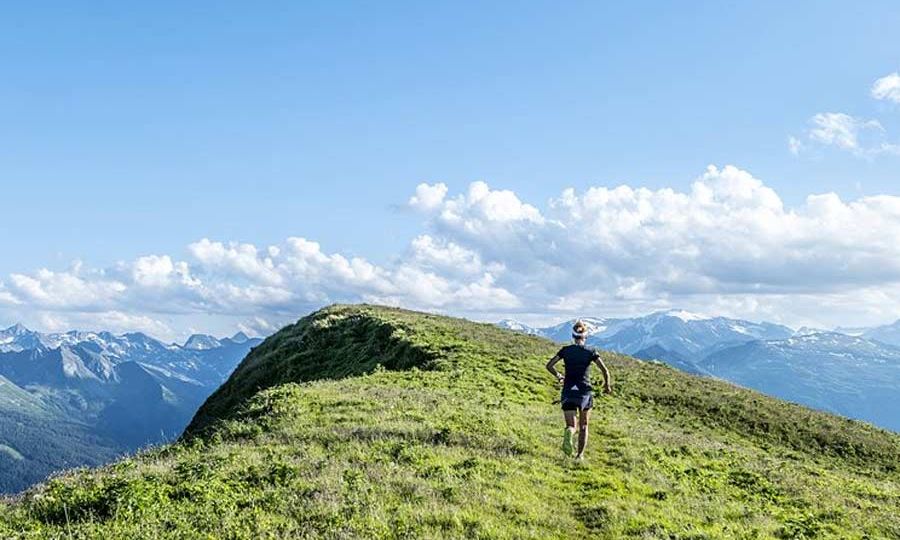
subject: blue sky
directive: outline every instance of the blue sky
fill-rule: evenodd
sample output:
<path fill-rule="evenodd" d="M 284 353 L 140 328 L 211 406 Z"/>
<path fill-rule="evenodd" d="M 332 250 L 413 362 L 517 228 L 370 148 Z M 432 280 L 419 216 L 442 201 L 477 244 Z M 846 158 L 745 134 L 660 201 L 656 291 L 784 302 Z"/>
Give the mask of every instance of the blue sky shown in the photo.
<path fill-rule="evenodd" d="M 900 195 L 900 152 L 859 151 L 811 136 L 814 115 L 832 112 L 860 120 L 860 144 L 900 144 L 900 100 L 872 98 L 874 82 L 900 69 L 899 10 L 892 2 L 621 3 L 577 2 L 412 3 L 394 2 L 145 3 L 141 4 L 36 2 L 7 8 L 0 26 L 0 191 L 2 195 L 0 281 L 7 292 L 0 320 L 24 319 L 36 326 L 92 325 L 111 321 L 91 313 L 116 313 L 161 322 L 160 334 L 181 335 L 187 326 L 224 332 L 247 317 L 281 321 L 319 302 L 360 297 L 337 286 L 299 294 L 307 299 L 240 314 L 194 301 L 165 309 L 132 300 L 71 305 L 32 299 L 11 276 L 84 268 L 81 280 L 147 255 L 169 255 L 175 262 L 197 256 L 187 246 L 204 239 L 266 247 L 298 236 L 320 243 L 322 252 L 358 258 L 392 271 L 409 256 L 409 243 L 421 234 L 477 252 L 482 261 L 513 267 L 514 258 L 496 260 L 407 204 L 419 183 L 445 183 L 450 197 L 466 192 L 473 181 L 482 181 L 542 210 L 566 188 L 631 186 L 687 192 L 709 165 L 734 165 L 775 190 L 787 208 L 802 208 L 808 195 L 833 192 L 846 202 L 875 194 Z M 531 320 L 549 317 L 551 299 L 570 294 L 561 290 L 483 311 L 443 301 L 420 306 L 485 317 L 516 312 Z M 873 311 L 846 310 L 821 321 L 805 312 L 784 315 L 786 322 L 875 322 L 900 317 L 891 299 Z M 767 309 L 714 305 L 710 308 L 758 318 L 780 314 L 775 302 Z M 515 296 L 529 284 L 494 271 L 491 278 Z M 655 303 L 617 303 L 609 309 L 619 312 L 655 307 Z M 220 265 L 205 278 L 227 281 L 230 274 Z M 849 286 L 846 280 L 822 285 L 830 292 Z M 707 301 L 693 295 L 686 303 L 702 309 Z M 789 136 L 802 142 L 796 155 L 789 150 Z"/>

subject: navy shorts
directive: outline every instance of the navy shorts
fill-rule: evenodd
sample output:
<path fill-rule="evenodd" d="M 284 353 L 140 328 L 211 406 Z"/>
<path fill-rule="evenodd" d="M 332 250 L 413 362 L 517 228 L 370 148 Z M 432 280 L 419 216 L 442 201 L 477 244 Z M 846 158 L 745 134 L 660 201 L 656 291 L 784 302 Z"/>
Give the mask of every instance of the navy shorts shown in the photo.
<path fill-rule="evenodd" d="M 573 393 L 563 392 L 561 396 L 561 406 L 563 411 L 582 410 L 589 410 L 593 408 L 593 395 L 591 392 L 579 393 Z"/>

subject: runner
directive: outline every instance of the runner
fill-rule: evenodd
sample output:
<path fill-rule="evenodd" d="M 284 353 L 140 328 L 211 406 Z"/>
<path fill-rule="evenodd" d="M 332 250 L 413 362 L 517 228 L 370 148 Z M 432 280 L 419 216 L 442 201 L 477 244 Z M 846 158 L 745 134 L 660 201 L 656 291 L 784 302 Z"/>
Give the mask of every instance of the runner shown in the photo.
<path fill-rule="evenodd" d="M 589 372 L 591 363 L 596 364 L 603 374 L 604 380 L 603 392 L 608 394 L 612 391 L 610 374 L 597 351 L 585 345 L 587 334 L 586 324 L 579 320 L 573 326 L 572 336 L 574 344 L 563 347 L 546 365 L 546 369 L 562 383 L 561 402 L 566 425 L 563 442 L 563 451 L 568 456 L 572 456 L 574 435 L 577 427 L 579 432 L 577 449 L 575 459 L 581 460 L 587 443 L 590 414 L 593 404 L 593 395 Z M 560 361 L 564 361 L 565 375 L 560 374 L 554 367 Z"/>

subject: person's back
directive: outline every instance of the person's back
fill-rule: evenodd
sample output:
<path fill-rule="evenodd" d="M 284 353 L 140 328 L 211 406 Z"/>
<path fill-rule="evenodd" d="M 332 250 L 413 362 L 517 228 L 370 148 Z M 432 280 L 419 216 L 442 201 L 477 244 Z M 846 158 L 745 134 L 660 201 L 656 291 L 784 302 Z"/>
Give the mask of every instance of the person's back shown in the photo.
<path fill-rule="evenodd" d="M 590 367 L 593 362 L 599 355 L 595 350 L 583 344 L 571 344 L 562 348 L 557 354 L 563 361 L 565 368 L 563 387 L 563 391 L 580 392 L 590 392 L 592 388 L 590 376 Z"/>

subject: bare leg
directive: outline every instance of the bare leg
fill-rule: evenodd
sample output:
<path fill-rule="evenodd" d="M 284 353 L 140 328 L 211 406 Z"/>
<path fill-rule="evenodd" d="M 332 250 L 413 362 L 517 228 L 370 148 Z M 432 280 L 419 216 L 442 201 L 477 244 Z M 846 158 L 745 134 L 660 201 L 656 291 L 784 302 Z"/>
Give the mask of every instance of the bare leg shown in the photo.
<path fill-rule="evenodd" d="M 577 410 L 572 410 L 570 411 L 563 411 L 566 425 L 566 429 L 570 431 L 574 435 L 577 429 Z"/>
<path fill-rule="evenodd" d="M 577 452 L 575 457 L 579 459 L 582 458 L 588 439 L 588 429 L 591 409 L 580 410 L 580 415 L 579 422 L 580 426 Z"/>
<path fill-rule="evenodd" d="M 576 413 L 575 409 L 570 411 L 563 411 L 566 425 L 566 430 L 564 434 L 563 452 L 571 457 L 573 450 L 573 444 L 572 444 L 576 427 Z"/>

